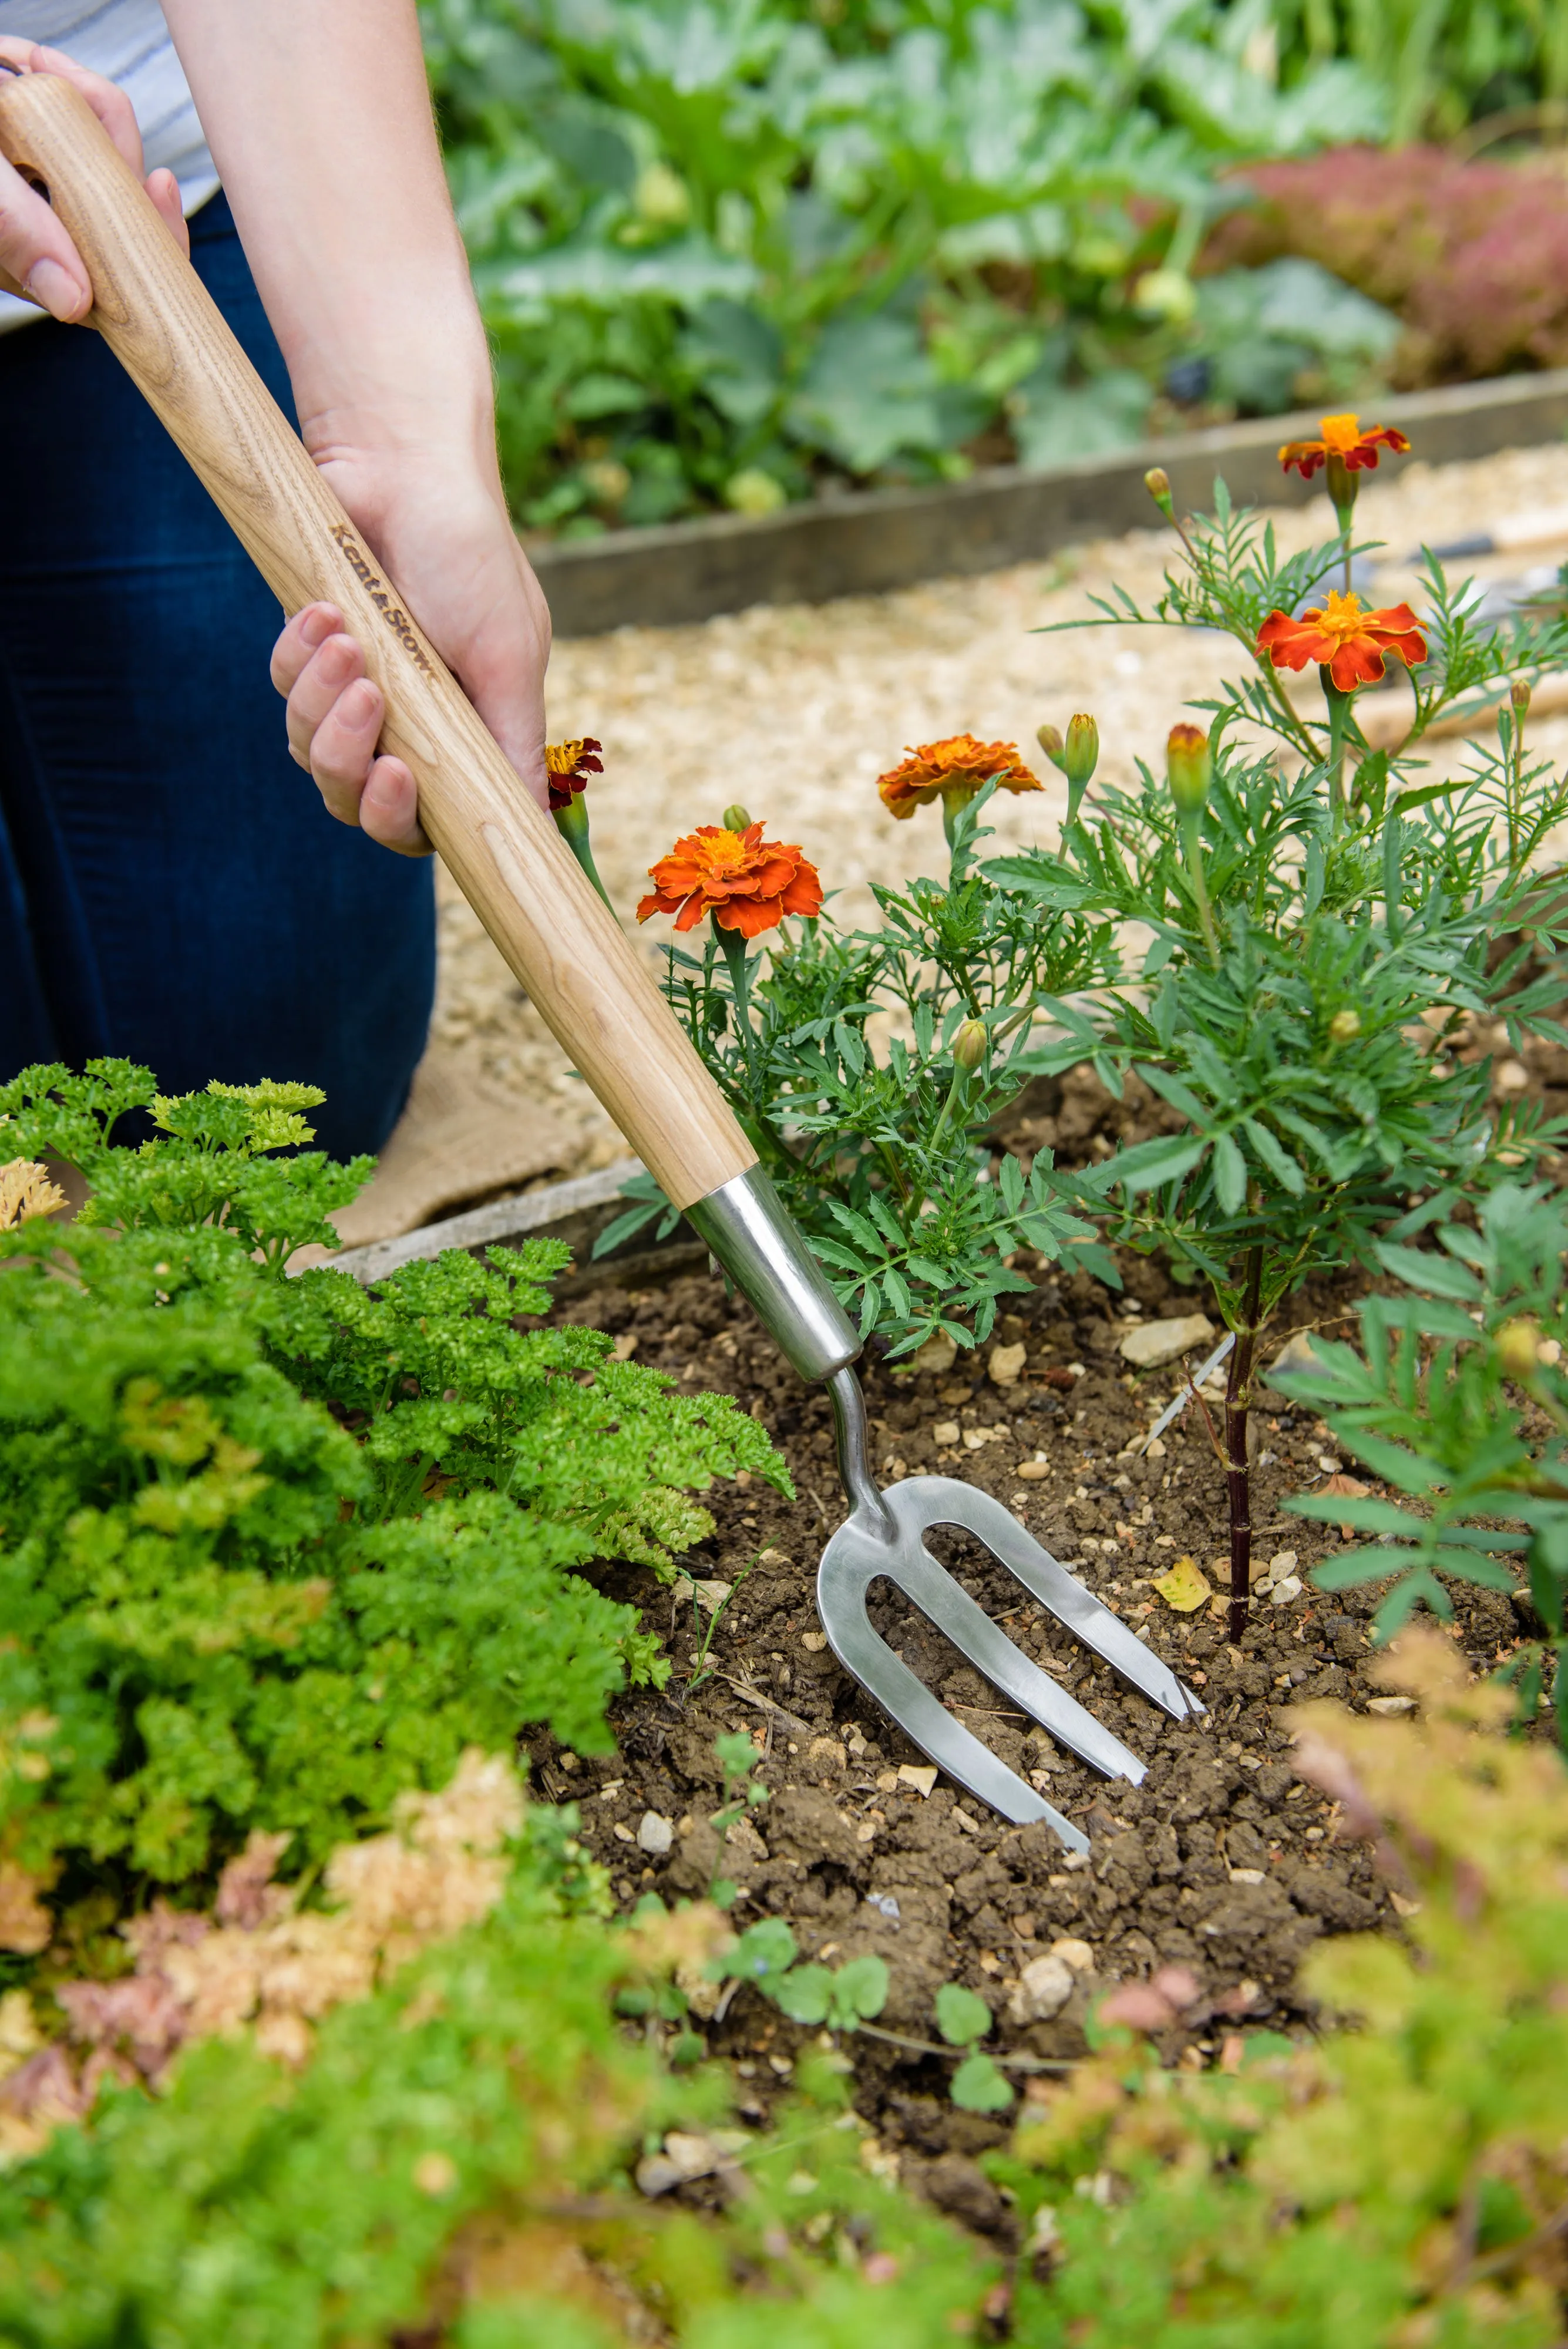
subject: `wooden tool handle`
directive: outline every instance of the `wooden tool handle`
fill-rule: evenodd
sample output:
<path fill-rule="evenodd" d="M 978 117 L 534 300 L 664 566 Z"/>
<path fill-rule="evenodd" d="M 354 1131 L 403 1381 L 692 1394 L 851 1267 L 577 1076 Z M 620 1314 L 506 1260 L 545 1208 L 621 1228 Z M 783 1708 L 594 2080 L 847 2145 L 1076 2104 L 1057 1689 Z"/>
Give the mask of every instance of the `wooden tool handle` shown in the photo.
<path fill-rule="evenodd" d="M 406 761 L 419 785 L 421 821 L 483 924 L 582 1075 L 676 1206 L 688 1206 L 755 1164 L 755 1154 L 628 941 L 449 672 L 273 401 L 200 280 L 85 99 L 58 75 L 0 76 L 0 153 L 43 185 L 88 269 L 95 300 L 89 318 L 150 402 L 291 616 L 317 599 L 337 605 L 386 700 L 381 748 Z"/>

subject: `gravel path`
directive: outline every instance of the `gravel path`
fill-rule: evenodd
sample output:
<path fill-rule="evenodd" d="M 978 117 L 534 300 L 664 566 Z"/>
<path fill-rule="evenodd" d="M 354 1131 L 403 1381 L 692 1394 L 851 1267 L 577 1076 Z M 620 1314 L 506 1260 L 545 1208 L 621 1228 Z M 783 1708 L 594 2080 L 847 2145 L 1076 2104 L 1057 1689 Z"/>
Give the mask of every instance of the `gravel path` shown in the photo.
<path fill-rule="evenodd" d="M 1087 709 L 1099 719 L 1106 778 L 1130 782 L 1137 758 L 1158 760 L 1169 724 L 1243 663 L 1227 638 L 1119 626 L 1046 636 L 1034 631 L 1088 614 L 1088 597 L 1117 583 L 1147 605 L 1177 546 L 1171 531 L 1143 531 L 975 580 L 937 581 L 883 597 L 756 610 L 670 631 L 633 628 L 560 645 L 551 663 L 549 701 L 551 736 L 597 735 L 605 744 L 605 774 L 591 790 L 596 858 L 613 899 L 628 923 L 649 864 L 679 835 L 739 799 L 779 837 L 802 843 L 849 918 L 871 912 L 868 882 L 899 883 L 919 867 L 940 871 L 943 850 L 938 807 L 895 824 L 883 812 L 873 783 L 909 744 L 963 730 L 1018 742 L 1046 784 L 1044 795 L 1005 799 L 992 813 L 1000 846 L 1051 835 L 1064 808 L 1064 786 L 1034 746 L 1034 728 Z M 540 1105 L 560 1129 L 563 1172 L 607 1164 L 625 1150 L 443 874 L 441 983 L 432 1049 L 460 1056 L 508 1092 Z M 1568 507 L 1568 449 L 1549 446 L 1436 470 L 1413 460 L 1363 490 L 1358 520 L 1389 549 L 1376 585 L 1381 602 L 1417 593 L 1414 574 L 1402 558 L 1424 540 L 1458 538 L 1508 515 Z M 1326 500 L 1273 516 L 1287 552 L 1332 529 Z M 1568 761 L 1568 718 L 1532 729 L 1540 751 Z M 1479 577 L 1508 577 L 1543 557 L 1513 555 L 1470 564 Z M 651 955 L 669 929 L 658 920 L 644 934 Z M 1457 768 L 1464 746 L 1446 743 L 1440 754 Z"/>

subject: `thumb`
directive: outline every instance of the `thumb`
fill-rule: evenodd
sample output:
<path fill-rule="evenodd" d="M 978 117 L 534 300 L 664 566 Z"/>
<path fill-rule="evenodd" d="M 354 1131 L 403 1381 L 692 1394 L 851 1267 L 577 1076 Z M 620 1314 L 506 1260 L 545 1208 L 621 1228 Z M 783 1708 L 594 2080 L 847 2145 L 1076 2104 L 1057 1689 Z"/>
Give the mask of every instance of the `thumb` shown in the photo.
<path fill-rule="evenodd" d="M 87 271 L 69 236 L 46 201 L 8 164 L 0 159 L 0 285 L 33 301 L 57 320 L 69 323 L 82 319 L 91 306 L 91 289 Z"/>

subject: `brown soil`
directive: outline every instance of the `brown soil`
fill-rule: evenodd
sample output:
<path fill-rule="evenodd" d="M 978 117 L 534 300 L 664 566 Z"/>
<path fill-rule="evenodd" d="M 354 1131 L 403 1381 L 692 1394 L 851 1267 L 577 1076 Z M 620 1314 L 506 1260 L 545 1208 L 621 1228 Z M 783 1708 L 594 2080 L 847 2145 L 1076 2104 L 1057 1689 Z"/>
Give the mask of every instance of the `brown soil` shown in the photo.
<path fill-rule="evenodd" d="M 618 1902 L 705 1896 L 718 1876 L 737 1883 L 736 1926 L 774 1915 L 789 1920 L 804 1955 L 834 1964 L 872 1951 L 888 1961 L 892 1985 L 879 2029 L 930 2043 L 936 1989 L 953 1980 L 981 1992 L 998 2018 L 986 2046 L 1061 2062 L 1082 2054 L 1088 2000 L 1113 1982 L 1177 1962 L 1198 1978 L 1203 1997 L 1169 2035 L 1167 2057 L 1200 2068 L 1239 2027 L 1310 2028 L 1311 2008 L 1292 1984 L 1302 1955 L 1319 1935 L 1398 1923 L 1365 1850 L 1335 1843 L 1332 1806 L 1291 1769 L 1290 1705 L 1329 1695 L 1359 1709 L 1379 1692 L 1366 1627 L 1377 1589 L 1260 1602 L 1241 1643 L 1229 1644 L 1221 1609 L 1178 1616 L 1149 1588 L 1184 1553 L 1222 1585 L 1227 1533 L 1221 1467 L 1195 1408 L 1168 1430 L 1159 1459 L 1122 1457 L 1177 1384 L 1176 1369 L 1135 1376 L 1116 1351 L 1136 1302 L 1145 1320 L 1203 1309 L 1201 1293 L 1172 1284 L 1163 1263 L 1127 1257 L 1123 1299 L 1089 1277 L 1041 1266 L 1034 1294 L 999 1324 L 998 1340 L 1028 1347 L 1023 1377 L 1000 1391 L 974 1356 L 940 1378 L 861 1364 L 878 1465 L 888 1478 L 940 1470 L 994 1494 L 1197 1687 L 1210 1711 L 1199 1723 L 1175 1724 L 1081 1651 L 980 1546 L 950 1537 L 945 1559 L 982 1606 L 1147 1762 L 1141 1788 L 1102 1779 L 1037 1732 L 895 1593 L 872 1613 L 906 1661 L 981 1736 L 1091 1835 L 1090 1858 L 1068 1855 L 1044 1825 L 1014 1828 L 941 1780 L 927 1798 L 895 1772 L 923 1758 L 837 1663 L 818 1630 L 812 1587 L 822 1545 L 844 1515 L 826 1394 L 797 1381 L 752 1317 L 713 1278 L 685 1278 L 655 1293 L 602 1289 L 572 1301 L 561 1317 L 606 1328 L 689 1391 L 732 1393 L 764 1423 L 788 1461 L 799 1497 L 791 1503 L 754 1480 L 709 1495 L 717 1528 L 685 1568 L 737 1587 L 703 1657 L 707 1615 L 637 1569 L 610 1568 L 597 1578 L 666 1633 L 675 1671 L 665 1692 L 630 1692 L 615 1707 L 616 1756 L 585 1762 L 536 1741 L 535 1779 L 552 1798 L 581 1801 L 584 1839 L 609 1869 Z M 906 2178 L 971 2226 L 1007 2232 L 1007 2208 L 972 2158 L 1006 2136 L 1006 2121 L 959 2112 L 947 2098 L 954 2061 L 859 2033 L 851 2042 L 858 2108 Z M 1317 1486 L 1334 1465 L 1321 1423 L 1279 1398 L 1256 1416 L 1254 1557 L 1295 1550 L 1301 1577 L 1342 1546 L 1337 1530 L 1281 1513 L 1286 1495 Z M 760 2125 L 807 2038 L 748 1985 L 695 2028 L 736 2068 L 742 2116 Z M 1008 2013 L 1023 1970 L 1063 1938 L 1088 1944 L 1095 1964 L 1059 2015 L 1029 2024 Z M 756 1735 L 768 1800 L 721 1846 L 710 1820 L 722 1798 L 713 1738 L 742 1727 Z M 1455 1586 L 1456 1635 L 1473 1670 L 1488 1672 L 1517 1643 L 1521 1623 L 1507 1596 Z M 1058 1140 L 1081 1152 L 1127 1110 L 1074 1078 L 1054 1110 L 1009 1137 L 1016 1148 Z M 1264 1353 L 1303 1322 L 1345 1334 L 1359 1279 L 1298 1297 Z M 675 1830 L 668 1855 L 646 1855 L 637 1835 L 649 1811 Z M 934 1430 L 956 1420 L 961 1448 L 939 1447 Z"/>

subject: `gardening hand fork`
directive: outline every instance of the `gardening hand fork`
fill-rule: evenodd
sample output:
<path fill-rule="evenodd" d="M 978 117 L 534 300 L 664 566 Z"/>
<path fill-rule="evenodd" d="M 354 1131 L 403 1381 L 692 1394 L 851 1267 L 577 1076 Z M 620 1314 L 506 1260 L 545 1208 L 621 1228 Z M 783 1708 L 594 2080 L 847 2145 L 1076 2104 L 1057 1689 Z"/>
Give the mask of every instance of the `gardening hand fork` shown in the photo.
<path fill-rule="evenodd" d="M 867 1454 L 863 1395 L 852 1367 L 861 1343 L 742 1131 L 628 941 L 494 741 L 257 377 L 209 295 L 85 99 L 57 75 L 0 73 L 0 151 L 49 197 L 88 267 L 95 299 L 88 317 L 156 411 L 291 616 L 317 599 L 338 606 L 386 702 L 381 748 L 402 758 L 417 778 L 422 824 L 487 931 L 590 1087 L 804 1379 L 829 1381 L 850 1516 L 826 1545 L 816 1585 L 821 1622 L 839 1660 L 945 1773 L 1013 1821 L 1046 1820 L 1069 1847 L 1086 1851 L 1085 1837 L 940 1705 L 870 1623 L 866 1599 L 877 1581 L 891 1582 L 997 1687 L 1058 1741 L 1108 1775 L 1140 1780 L 1139 1758 L 1018 1650 L 931 1555 L 924 1537 L 939 1524 L 973 1535 L 1069 1631 L 1175 1718 L 1202 1710 L 1169 1669 L 991 1497 L 954 1478 L 918 1477 L 878 1491 Z"/>

